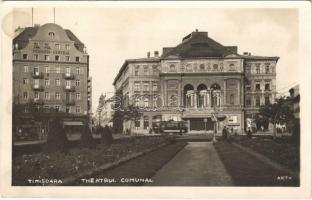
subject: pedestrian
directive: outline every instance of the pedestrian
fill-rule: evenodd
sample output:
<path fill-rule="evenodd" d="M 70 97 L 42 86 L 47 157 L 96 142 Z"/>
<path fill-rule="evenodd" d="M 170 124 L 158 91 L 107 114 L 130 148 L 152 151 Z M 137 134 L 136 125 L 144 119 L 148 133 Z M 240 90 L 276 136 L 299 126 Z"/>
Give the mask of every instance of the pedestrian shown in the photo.
<path fill-rule="evenodd" d="M 227 132 L 227 128 L 225 125 L 222 131 L 223 140 L 226 140 L 227 138 L 228 130 Z"/>
<path fill-rule="evenodd" d="M 251 128 L 248 128 L 247 133 L 247 137 L 250 138 L 251 138 L 252 134 L 251 130 L 249 129 Z"/>

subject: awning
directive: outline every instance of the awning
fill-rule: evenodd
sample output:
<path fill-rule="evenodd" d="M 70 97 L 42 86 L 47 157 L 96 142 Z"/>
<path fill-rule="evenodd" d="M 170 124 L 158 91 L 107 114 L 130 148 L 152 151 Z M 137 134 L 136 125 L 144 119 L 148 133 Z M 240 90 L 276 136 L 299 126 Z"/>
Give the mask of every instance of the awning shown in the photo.
<path fill-rule="evenodd" d="M 65 121 L 64 124 L 64 126 L 83 126 L 83 123 L 80 121 Z"/>

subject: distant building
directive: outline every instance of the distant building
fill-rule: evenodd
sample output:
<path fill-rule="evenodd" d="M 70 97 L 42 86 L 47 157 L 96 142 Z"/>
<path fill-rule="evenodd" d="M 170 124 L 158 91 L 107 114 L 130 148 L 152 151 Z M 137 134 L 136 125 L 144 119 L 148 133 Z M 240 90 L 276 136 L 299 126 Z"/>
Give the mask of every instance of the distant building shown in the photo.
<path fill-rule="evenodd" d="M 293 103 L 293 108 L 294 118 L 295 118 L 294 121 L 293 134 L 295 137 L 296 135 L 299 142 L 300 136 L 300 100 L 299 85 L 297 85 L 295 86 L 289 90 L 290 96 L 290 98 Z"/>
<path fill-rule="evenodd" d="M 60 25 L 49 23 L 41 26 L 37 25 L 33 27 L 19 28 L 16 36 L 13 40 L 13 105 L 19 105 L 24 113 L 31 113 L 29 105 L 33 105 L 36 111 L 52 110 L 56 112 L 62 112 L 71 114 L 71 121 L 84 121 L 91 112 L 91 102 L 92 88 L 91 78 L 89 75 L 89 56 L 83 43 L 68 29 L 63 29 Z M 47 124 L 39 124 L 41 129 L 47 129 Z"/>
<path fill-rule="evenodd" d="M 95 119 L 95 125 L 97 126 L 101 126 L 103 127 L 107 125 L 112 127 L 113 125 L 114 108 L 115 106 L 115 96 L 113 96 L 109 98 L 104 100 L 104 104 L 102 108 L 96 112 Z"/>
<path fill-rule="evenodd" d="M 188 128 L 188 133 L 202 133 L 213 130 L 216 124 L 214 117 L 226 119 L 217 124 L 217 130 L 219 134 L 224 126 L 231 126 L 237 133 L 242 133 L 246 127 L 246 121 L 254 118 L 260 106 L 274 101 L 276 94 L 276 65 L 279 57 L 255 56 L 245 52 L 242 56 L 237 53 L 237 46 L 224 46 L 209 37 L 207 32 L 200 32 L 196 30 L 182 39 L 182 42 L 175 47 L 164 47 L 161 57 L 156 50 L 153 57 L 149 52 L 146 58 L 126 60 L 122 66 L 114 81 L 116 96 L 121 95 L 123 99 L 123 105 L 133 104 L 144 108 L 143 116 L 133 123 L 125 122 L 121 123 L 122 116 L 116 122 L 119 127 L 128 128 L 132 123 L 132 132 L 141 133 L 147 133 L 156 121 L 186 121 Z"/>

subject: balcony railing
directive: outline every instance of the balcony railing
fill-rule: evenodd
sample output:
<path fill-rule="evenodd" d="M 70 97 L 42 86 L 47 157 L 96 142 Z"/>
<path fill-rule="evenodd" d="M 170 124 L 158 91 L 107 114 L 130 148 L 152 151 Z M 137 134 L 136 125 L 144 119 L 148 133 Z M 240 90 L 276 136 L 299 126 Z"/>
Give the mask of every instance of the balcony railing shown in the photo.
<path fill-rule="evenodd" d="M 65 73 L 63 74 L 64 78 L 65 79 L 70 80 L 74 80 L 75 78 L 75 76 L 73 74 L 69 73 Z"/>
<path fill-rule="evenodd" d="M 36 79 L 42 79 L 44 76 L 42 72 L 33 72 L 32 75 L 33 78 Z"/>
<path fill-rule="evenodd" d="M 44 89 L 44 87 L 40 85 L 33 85 L 32 88 L 33 90 L 38 91 L 43 91 Z"/>
<path fill-rule="evenodd" d="M 34 99 L 34 104 L 41 105 L 43 105 L 44 104 L 44 100 L 40 99 Z"/>
<path fill-rule="evenodd" d="M 65 86 L 64 89 L 65 91 L 72 92 L 76 91 L 76 88 L 73 86 Z"/>
<path fill-rule="evenodd" d="M 76 101 L 74 100 L 64 100 L 64 104 L 68 106 L 76 105 Z"/>

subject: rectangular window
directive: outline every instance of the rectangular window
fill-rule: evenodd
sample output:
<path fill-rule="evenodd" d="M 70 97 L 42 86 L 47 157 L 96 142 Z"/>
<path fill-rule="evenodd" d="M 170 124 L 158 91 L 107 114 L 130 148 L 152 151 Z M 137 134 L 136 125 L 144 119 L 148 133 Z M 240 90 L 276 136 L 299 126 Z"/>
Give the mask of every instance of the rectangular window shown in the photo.
<path fill-rule="evenodd" d="M 49 71 L 50 71 L 48 66 L 45 66 L 44 69 L 45 69 L 45 73 L 49 73 Z"/>
<path fill-rule="evenodd" d="M 23 54 L 23 58 L 24 60 L 28 59 L 28 55 L 27 54 Z"/>
<path fill-rule="evenodd" d="M 80 113 L 81 111 L 81 107 L 80 106 L 76 106 L 76 113 Z"/>
<path fill-rule="evenodd" d="M 260 83 L 256 83 L 255 88 L 256 91 L 260 91 L 261 90 L 260 87 Z"/>
<path fill-rule="evenodd" d="M 33 72 L 34 70 L 34 75 L 38 76 L 39 74 L 39 68 L 38 67 L 34 67 Z"/>
<path fill-rule="evenodd" d="M 153 74 L 155 75 L 159 74 L 158 73 L 157 65 L 154 65 L 152 66 L 153 70 Z"/>
<path fill-rule="evenodd" d="M 158 84 L 157 83 L 153 83 L 153 91 L 157 91 L 158 89 Z"/>
<path fill-rule="evenodd" d="M 29 79 L 25 78 L 23 80 L 23 85 L 28 85 L 28 80 Z"/>
<path fill-rule="evenodd" d="M 246 106 L 249 107 L 251 106 L 251 98 L 249 97 L 247 98 L 246 99 Z"/>
<path fill-rule="evenodd" d="M 256 102 L 256 106 L 260 106 L 260 96 L 256 96 L 255 99 L 256 97 L 256 101 L 255 104 Z"/>
<path fill-rule="evenodd" d="M 60 106 L 58 105 L 55 106 L 55 111 L 58 112 L 60 111 Z"/>
<path fill-rule="evenodd" d="M 70 74 L 70 67 L 66 67 L 66 74 Z"/>
<path fill-rule="evenodd" d="M 55 92 L 55 99 L 59 100 L 60 98 L 60 92 Z"/>
<path fill-rule="evenodd" d="M 80 85 L 80 80 L 76 80 L 75 83 L 77 84 L 75 84 L 78 88 Z"/>
<path fill-rule="evenodd" d="M 59 74 L 60 72 L 60 67 L 56 67 L 56 73 Z"/>
<path fill-rule="evenodd" d="M 70 50 L 70 45 L 68 44 L 66 44 L 66 50 Z"/>
<path fill-rule="evenodd" d="M 76 62 L 80 62 L 80 57 L 76 57 L 75 61 L 76 59 Z"/>
<path fill-rule="evenodd" d="M 256 66 L 256 73 L 259 74 L 260 74 L 260 63 L 257 63 Z"/>
<path fill-rule="evenodd" d="M 148 116 L 144 116 L 144 129 L 148 129 L 149 127 L 148 128 L 149 124 L 149 121 Z"/>
<path fill-rule="evenodd" d="M 143 90 L 145 91 L 149 91 L 149 83 L 144 83 L 143 86 Z"/>
<path fill-rule="evenodd" d="M 37 100 L 39 99 L 39 92 L 34 92 L 34 99 Z"/>
<path fill-rule="evenodd" d="M 34 48 L 37 48 L 35 49 L 40 48 L 37 42 L 34 43 Z"/>
<path fill-rule="evenodd" d="M 141 83 L 137 82 L 135 83 L 134 84 L 134 90 L 136 91 L 140 91 L 140 84 Z"/>
<path fill-rule="evenodd" d="M 27 73 L 28 71 L 28 66 L 24 66 L 24 72 Z"/>
<path fill-rule="evenodd" d="M 50 84 L 50 80 L 49 79 L 45 79 L 45 86 L 49 86 Z"/>
<path fill-rule="evenodd" d="M 68 79 L 65 83 L 66 88 L 70 88 L 70 81 Z"/>
<path fill-rule="evenodd" d="M 26 101 L 28 98 L 28 93 L 26 92 L 23 93 L 23 97 Z"/>
<path fill-rule="evenodd" d="M 34 55 L 35 60 L 39 60 L 39 55 L 37 54 Z"/>
<path fill-rule="evenodd" d="M 265 89 L 266 91 L 270 91 L 270 83 L 266 83 L 265 85 Z"/>
<path fill-rule="evenodd" d="M 251 89 L 251 85 L 246 85 L 246 91 L 250 91 Z"/>
<path fill-rule="evenodd" d="M 45 99 L 48 100 L 50 99 L 50 95 L 49 92 L 45 92 Z"/>
<path fill-rule="evenodd" d="M 49 55 L 44 55 L 44 59 L 45 61 L 49 61 L 50 59 L 49 60 Z"/>
<path fill-rule="evenodd" d="M 66 56 L 65 59 L 66 57 L 66 61 L 70 61 L 70 56 Z"/>
<path fill-rule="evenodd" d="M 143 74 L 148 75 L 148 66 L 146 65 L 143 66 L 144 72 L 145 73 Z"/>
<path fill-rule="evenodd" d="M 265 67 L 265 73 L 268 74 L 270 73 L 270 67 L 271 66 L 267 65 Z"/>
<path fill-rule="evenodd" d="M 76 73 L 79 74 L 80 74 L 80 67 L 76 67 Z"/>
<path fill-rule="evenodd" d="M 60 61 L 60 56 L 55 56 L 55 61 Z"/>
<path fill-rule="evenodd" d="M 265 96 L 265 105 L 269 105 L 270 103 L 270 97 L 269 96 Z"/>
<path fill-rule="evenodd" d="M 81 98 L 81 94 L 80 93 L 76 93 L 76 100 L 80 100 Z"/>
<path fill-rule="evenodd" d="M 55 79 L 55 84 L 56 86 L 60 86 L 60 79 Z"/>
<path fill-rule="evenodd" d="M 58 50 L 62 49 L 60 48 L 60 44 L 55 44 L 55 48 Z"/>
<path fill-rule="evenodd" d="M 39 88 L 39 79 L 35 79 L 34 82 L 35 88 Z"/>

